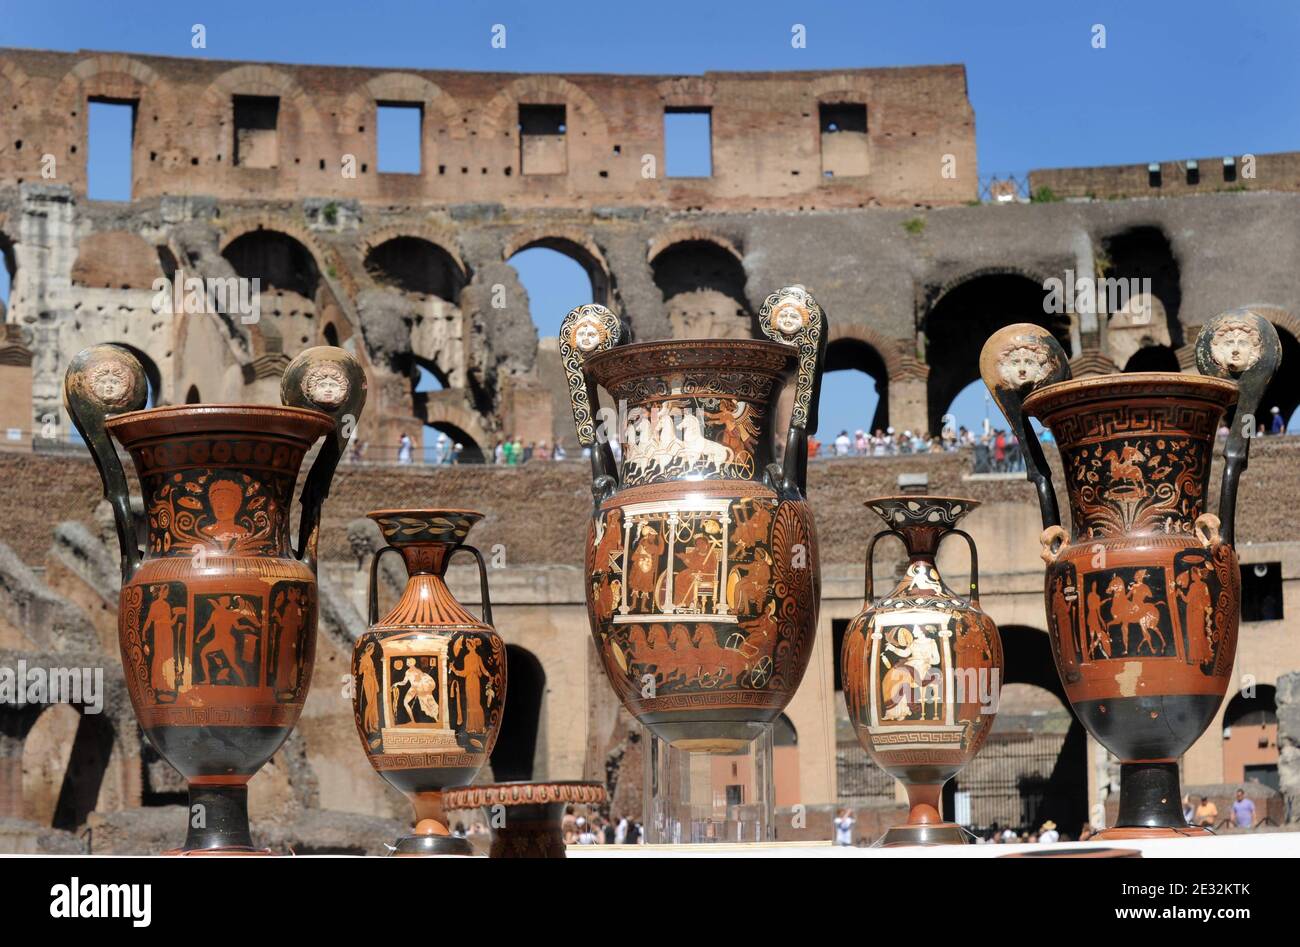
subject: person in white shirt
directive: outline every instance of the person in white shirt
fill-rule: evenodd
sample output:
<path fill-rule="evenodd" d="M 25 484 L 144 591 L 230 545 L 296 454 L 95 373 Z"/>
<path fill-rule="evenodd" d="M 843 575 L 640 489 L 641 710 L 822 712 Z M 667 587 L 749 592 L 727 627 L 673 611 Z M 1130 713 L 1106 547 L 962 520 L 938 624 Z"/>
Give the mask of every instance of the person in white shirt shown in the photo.
<path fill-rule="evenodd" d="M 1039 842 L 1047 844 L 1059 842 L 1059 833 L 1054 821 L 1049 820 L 1044 822 L 1038 838 Z"/>
<path fill-rule="evenodd" d="M 835 831 L 835 845 L 840 846 L 853 846 L 853 829 L 855 822 L 851 810 L 846 808 L 841 811 L 834 821 Z"/>
<path fill-rule="evenodd" d="M 851 448 L 851 442 L 847 432 L 842 430 L 834 442 L 834 450 L 836 456 L 848 456 Z"/>

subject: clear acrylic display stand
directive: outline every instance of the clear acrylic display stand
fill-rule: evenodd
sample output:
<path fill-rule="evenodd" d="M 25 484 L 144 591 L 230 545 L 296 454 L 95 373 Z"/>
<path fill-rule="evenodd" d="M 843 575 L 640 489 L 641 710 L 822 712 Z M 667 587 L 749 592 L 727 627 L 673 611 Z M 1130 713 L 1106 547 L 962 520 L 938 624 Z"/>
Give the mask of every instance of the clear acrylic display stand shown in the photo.
<path fill-rule="evenodd" d="M 773 725 L 762 725 L 758 737 L 736 750 L 689 751 L 675 747 L 646 730 L 648 756 L 644 770 L 646 840 L 650 844 L 683 844 L 775 841 L 775 795 L 773 769 Z"/>

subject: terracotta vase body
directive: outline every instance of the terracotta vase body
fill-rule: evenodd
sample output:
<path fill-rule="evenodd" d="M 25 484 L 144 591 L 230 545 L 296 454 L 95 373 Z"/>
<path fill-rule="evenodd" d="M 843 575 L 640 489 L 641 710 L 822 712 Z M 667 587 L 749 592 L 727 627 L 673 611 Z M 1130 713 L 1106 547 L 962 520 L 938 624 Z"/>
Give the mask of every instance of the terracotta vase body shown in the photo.
<path fill-rule="evenodd" d="M 801 352 L 795 345 L 772 341 L 708 340 L 651 342 L 583 351 L 584 331 L 618 338 L 618 326 L 606 309 L 586 307 L 571 314 L 561 332 L 561 353 L 569 373 L 580 440 L 592 448 L 597 501 L 587 536 L 587 601 L 592 633 L 608 678 L 627 710 L 661 739 L 690 752 L 733 752 L 748 743 L 785 708 L 803 676 L 810 656 L 817 616 L 819 578 L 814 523 L 803 493 L 800 428 L 787 451 L 788 477 L 769 467 L 776 401 Z M 607 448 L 592 437 L 592 419 L 576 396 L 594 405 L 597 384 L 622 406 L 616 428 L 623 445 L 621 464 L 615 473 Z M 815 348 L 803 376 L 810 391 L 816 375 Z M 588 324 L 591 309 L 598 311 L 603 324 Z"/>
<path fill-rule="evenodd" d="M 143 495 L 148 537 L 142 554 L 131 536 L 124 540 L 118 633 L 127 687 L 142 730 L 159 753 L 184 776 L 189 786 L 191 819 L 183 853 L 254 851 L 248 827 L 246 783 L 282 745 L 299 718 L 312 676 L 317 618 L 315 548 L 321 501 L 337 459 L 336 422 L 327 412 L 290 406 L 191 405 L 129 411 L 106 419 L 104 409 L 142 396 L 144 377 L 132 355 L 110 345 L 84 351 L 69 370 L 68 405 L 104 474 L 107 495 L 117 510 L 126 505 L 125 479 L 107 440 L 109 433 L 131 454 Z M 334 349 L 327 359 L 332 389 L 322 397 L 322 407 L 340 408 L 351 384 L 364 393 L 364 377 L 351 357 Z M 298 551 L 291 547 L 292 492 L 305 454 L 321 437 L 330 437 L 309 477 Z M 295 400 L 290 384 L 321 350 L 309 350 L 286 373 L 286 401 Z M 120 537 L 131 528 L 119 518 Z"/>
<path fill-rule="evenodd" d="M 994 622 L 979 608 L 977 563 L 973 541 L 955 524 L 978 503 L 971 500 L 944 497 L 900 496 L 868 500 L 867 505 L 891 527 L 871 538 L 866 555 L 866 605 L 846 631 L 842 648 L 842 669 L 848 713 L 859 740 L 878 765 L 905 785 L 911 807 L 907 823 L 891 828 L 881 840 L 882 845 L 963 844 L 968 836 L 959 826 L 942 820 L 942 786 L 979 752 L 996 715 L 1004 665 L 1000 637 Z M 950 590 L 936 568 L 935 559 L 940 541 L 952 533 L 967 539 L 971 552 L 970 596 L 963 598 Z M 908 556 L 904 577 L 885 597 L 873 598 L 872 557 L 877 540 L 893 535 L 903 542 Z"/>
<path fill-rule="evenodd" d="M 990 337 L 981 356 L 981 373 L 1022 444 L 1029 478 L 1037 486 L 1044 527 L 1042 555 L 1047 564 L 1045 602 L 1054 660 L 1074 712 L 1094 738 L 1122 761 L 1117 824 L 1099 835 L 1108 839 L 1205 834 L 1185 824 L 1177 762 L 1213 720 L 1231 680 L 1238 632 L 1240 577 L 1234 544 L 1237 486 L 1246 466 L 1256 410 L 1282 355 L 1277 333 L 1261 314 L 1235 309 L 1206 323 L 1194 349 L 1201 374 L 1139 373 L 1072 379 L 1064 352 L 1044 329 L 1028 324 L 1011 325 Z M 1050 429 L 1060 451 L 1070 509 L 1070 533 L 1062 529 L 1046 459 L 1024 416 L 1036 417 Z M 1224 468 L 1217 516 L 1206 511 L 1216 436 L 1225 413 L 1236 404 L 1235 417 L 1223 442 Z"/>
<path fill-rule="evenodd" d="M 492 837 L 489 854 L 490 858 L 528 858 L 561 859 L 567 857 L 563 829 L 563 818 L 567 808 L 574 805 L 599 805 L 608 799 L 605 787 L 597 782 L 568 781 L 547 783 L 513 782 L 468 787 L 449 791 L 446 800 L 449 810 L 482 809 L 488 821 Z"/>
<path fill-rule="evenodd" d="M 1071 535 L 1049 530 L 1044 551 L 1047 566 L 1045 594 L 1053 656 L 1073 710 L 1090 733 L 1125 764 L 1149 764 L 1121 771 L 1133 788 L 1131 806 L 1152 793 L 1134 780 L 1141 775 L 1154 785 L 1177 784 L 1177 761 L 1213 720 L 1228 686 L 1235 657 L 1239 614 L 1240 573 L 1235 550 L 1219 538 L 1216 516 L 1204 514 L 1215 435 L 1224 413 L 1236 399 L 1236 387 L 1224 381 L 1176 375 L 1086 378 L 1045 388 L 1026 399 L 1025 410 L 1050 427 L 1061 451 L 1072 521 Z M 1181 794 L 1175 790 L 1166 803 L 1175 828 L 1182 829 Z M 1124 810 L 1118 824 L 1132 829 L 1141 814 Z"/>
<path fill-rule="evenodd" d="M 506 659 L 504 642 L 491 625 L 491 609 L 484 562 L 478 551 L 463 541 L 481 513 L 451 510 L 395 510 L 370 513 L 388 542 L 372 559 L 370 590 L 370 627 L 357 639 L 353 661 L 355 721 L 368 758 L 378 774 L 412 801 L 415 830 L 395 842 L 393 855 L 472 854 L 468 842 L 449 833 L 442 790 L 469 784 L 488 760 L 498 734 L 506 696 Z M 451 557 L 460 550 L 472 554 L 480 567 L 483 620 L 471 616 L 453 597 L 444 580 Z M 399 552 L 406 566 L 409 581 L 397 603 L 381 619 L 377 609 L 377 569 L 383 552 Z"/>

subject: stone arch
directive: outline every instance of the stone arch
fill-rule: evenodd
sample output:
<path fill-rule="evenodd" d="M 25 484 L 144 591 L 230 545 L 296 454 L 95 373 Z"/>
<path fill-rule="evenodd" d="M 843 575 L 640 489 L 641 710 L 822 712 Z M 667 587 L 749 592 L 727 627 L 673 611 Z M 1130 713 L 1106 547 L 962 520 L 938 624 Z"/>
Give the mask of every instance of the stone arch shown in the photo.
<path fill-rule="evenodd" d="M 1049 274 L 1041 270 L 1016 264 L 1007 264 L 1003 263 L 970 269 L 945 281 L 926 293 L 926 307 L 931 311 L 951 292 L 964 284 L 981 277 L 1003 275 L 1024 277 L 1043 286 L 1049 278 Z"/>
<path fill-rule="evenodd" d="M 332 295 L 324 278 L 323 254 L 319 245 L 299 228 L 274 222 L 244 220 L 222 231 L 219 250 L 240 278 L 259 278 L 261 318 L 248 327 L 253 343 L 253 368 L 258 378 L 277 378 L 288 358 L 303 348 L 315 343 L 319 324 L 317 318 Z"/>
<path fill-rule="evenodd" d="M 510 109 L 520 104 L 566 104 L 573 112 L 565 118 L 568 128 L 592 140 L 605 140 L 608 136 L 607 122 L 600 108 L 590 95 L 574 83 L 558 75 L 533 75 L 515 79 L 499 91 L 480 112 L 480 132 L 485 139 L 517 136 L 516 120 Z"/>
<path fill-rule="evenodd" d="M 1020 322 L 1034 323 L 1050 330 L 1069 353 L 1071 346 L 1071 317 L 1069 313 L 1052 314 L 1043 312 L 1044 282 L 1038 273 L 1016 266 L 990 266 L 968 272 L 939 286 L 924 311 L 920 326 L 921 338 L 925 346 L 926 384 L 926 420 L 929 431 L 938 432 L 943 428 L 943 418 L 957 395 L 980 378 L 978 364 L 980 350 L 990 335 L 1004 326 Z"/>
<path fill-rule="evenodd" d="M 1268 427 L 1268 415 L 1274 406 L 1279 407 L 1286 424 L 1300 407 L 1300 320 L 1288 308 L 1268 303 L 1257 303 L 1242 307 L 1257 313 L 1272 323 L 1277 330 L 1282 351 L 1282 361 L 1264 394 L 1260 408 L 1261 421 Z"/>
<path fill-rule="evenodd" d="M 713 107 L 715 94 L 715 82 L 703 76 L 682 76 L 663 80 L 655 86 L 664 108 Z"/>
<path fill-rule="evenodd" d="M 737 262 L 743 264 L 743 254 L 739 245 L 723 235 L 701 227 L 688 226 L 674 228 L 656 237 L 650 242 L 647 252 L 647 262 L 653 265 L 657 257 L 676 244 L 694 242 L 711 243 L 735 258 Z"/>
<path fill-rule="evenodd" d="M 579 228 L 543 225 L 519 229 L 508 238 L 503 250 L 502 259 L 507 262 L 518 253 L 528 249 L 539 247 L 556 251 L 577 262 L 586 272 L 591 284 L 593 302 L 611 307 L 612 288 L 613 282 L 610 268 L 600 248 L 588 234 Z"/>
<path fill-rule="evenodd" d="M 70 161 L 81 177 L 79 185 L 84 192 L 87 182 L 87 144 L 89 136 L 87 99 L 134 100 L 136 117 L 132 143 L 132 193 L 143 165 L 136 156 L 148 150 L 154 136 L 153 130 L 157 124 L 175 122 L 179 106 L 172 87 L 150 66 L 126 54 L 92 54 L 77 61 L 58 83 L 51 97 L 55 105 L 55 115 L 64 123 L 62 132 L 66 146 L 65 160 Z"/>
<path fill-rule="evenodd" d="M 448 397 L 428 397 L 425 401 L 422 424 L 449 432 L 453 430 L 463 435 L 464 452 L 462 462 L 483 462 L 491 445 L 490 436 L 481 418 L 465 404 L 460 392 L 451 390 Z"/>
<path fill-rule="evenodd" d="M 288 220 L 272 215 L 256 215 L 231 219 L 220 224 L 221 232 L 218 249 L 223 255 L 231 243 L 243 236 L 260 231 L 277 232 L 291 238 L 304 246 L 311 255 L 319 272 L 323 275 L 333 267 L 350 295 L 355 295 L 355 280 L 346 269 L 337 253 L 320 242 L 306 229 Z"/>
<path fill-rule="evenodd" d="M 290 73 L 272 66 L 261 64 L 247 64 L 232 68 L 222 73 L 209 83 L 202 93 L 203 113 L 209 122 L 215 122 L 218 129 L 233 127 L 233 112 L 232 97 L 236 95 L 274 96 L 280 99 L 282 115 L 286 104 L 290 109 L 290 115 L 298 121 L 303 132 L 314 136 L 322 130 L 322 121 L 314 103 Z"/>
<path fill-rule="evenodd" d="M 393 71 L 375 75 L 347 97 L 339 113 L 338 128 L 341 135 L 356 134 L 357 128 L 364 118 L 367 126 L 374 128 L 374 117 L 378 102 L 390 101 L 421 104 L 426 118 L 421 132 L 426 155 L 440 130 L 427 117 L 436 115 L 440 118 L 449 137 L 457 140 L 467 138 L 462 106 L 453 96 L 436 83 L 423 76 L 409 72 Z"/>
<path fill-rule="evenodd" d="M 395 225 L 368 231 L 361 242 L 361 255 L 364 260 L 382 245 L 392 240 L 405 238 L 421 240 L 431 244 L 443 253 L 454 263 L 463 284 L 469 281 L 471 274 L 468 267 L 460 253 L 457 239 L 453 233 L 425 225 Z"/>
<path fill-rule="evenodd" d="M 890 425 L 889 391 L 891 379 L 896 381 L 902 377 L 902 369 L 897 344 L 865 325 L 833 323 L 829 335 L 825 360 L 826 375 L 836 372 L 861 371 L 875 381 L 878 400 L 874 414 L 866 430 L 870 433 L 878 428 L 885 429 Z M 835 431 L 828 429 L 827 437 L 834 437 Z"/>
<path fill-rule="evenodd" d="M 738 250 L 727 242 L 708 235 L 679 234 L 682 239 L 651 246 L 650 266 L 655 284 L 661 291 L 672 336 L 678 338 L 733 338 L 748 339 L 758 337 L 754 312 L 749 303 L 747 289 L 748 276 Z"/>

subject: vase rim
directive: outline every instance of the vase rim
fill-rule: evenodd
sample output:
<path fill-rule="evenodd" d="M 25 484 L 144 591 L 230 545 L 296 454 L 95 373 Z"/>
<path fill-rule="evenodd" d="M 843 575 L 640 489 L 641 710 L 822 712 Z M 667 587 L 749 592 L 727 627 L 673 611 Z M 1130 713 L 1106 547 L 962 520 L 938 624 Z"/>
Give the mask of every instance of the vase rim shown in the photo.
<path fill-rule="evenodd" d="M 127 448 L 142 439 L 179 434 L 227 434 L 254 435 L 263 433 L 295 438 L 309 447 L 318 439 L 333 432 L 336 426 L 334 419 L 326 413 L 311 409 L 278 405 L 204 403 L 155 407 L 119 414 L 106 420 L 104 427 Z"/>
<path fill-rule="evenodd" d="M 1238 385 L 1230 380 L 1178 372 L 1138 372 L 1134 373 L 1115 373 L 1057 382 L 1032 392 L 1024 399 L 1023 406 L 1026 413 L 1041 418 L 1065 408 L 1094 400 L 1141 395 L 1152 397 L 1170 396 L 1198 397 L 1216 404 L 1225 409 L 1237 401 Z"/>
<path fill-rule="evenodd" d="M 930 494 L 890 494 L 871 498 L 862 502 L 865 506 L 869 506 L 880 503 L 902 501 L 961 504 L 972 509 L 981 505 L 983 501 L 972 498 L 946 495 Z"/>
<path fill-rule="evenodd" d="M 583 360 L 583 365 L 591 371 L 599 384 L 606 387 L 628 378 L 680 370 L 716 367 L 741 368 L 778 377 L 789 370 L 798 356 L 798 349 L 791 345 L 768 340 L 711 338 L 707 339 L 663 339 L 629 343 L 592 354 Z M 684 357 L 682 363 L 667 367 L 655 358 L 671 353 Z M 736 358 L 738 353 L 749 357 L 743 361 Z"/>
<path fill-rule="evenodd" d="M 415 518 L 451 515 L 482 519 L 485 515 L 479 511 L 467 509 L 432 507 L 423 507 L 419 508 L 401 508 L 372 510 L 365 514 L 367 518 L 376 519 L 383 517 L 402 516 L 410 516 Z"/>

